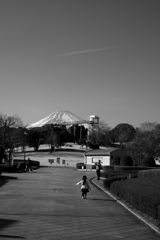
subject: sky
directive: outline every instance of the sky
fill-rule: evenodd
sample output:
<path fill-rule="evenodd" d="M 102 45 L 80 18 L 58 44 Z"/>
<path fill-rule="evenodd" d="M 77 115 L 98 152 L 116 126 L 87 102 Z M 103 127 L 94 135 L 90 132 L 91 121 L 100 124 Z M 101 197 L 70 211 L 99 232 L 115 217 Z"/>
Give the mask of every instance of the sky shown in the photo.
<path fill-rule="evenodd" d="M 159 12 L 160 6 L 160 0 L 0 0 L 0 112 L 9 116 L 16 114 L 20 117 L 25 125 L 34 123 L 56 111 L 69 111 L 86 120 L 91 115 L 99 116 L 100 120 L 105 122 L 112 128 L 121 123 L 128 123 L 137 128 L 143 122 L 160 122 L 160 16 Z"/>

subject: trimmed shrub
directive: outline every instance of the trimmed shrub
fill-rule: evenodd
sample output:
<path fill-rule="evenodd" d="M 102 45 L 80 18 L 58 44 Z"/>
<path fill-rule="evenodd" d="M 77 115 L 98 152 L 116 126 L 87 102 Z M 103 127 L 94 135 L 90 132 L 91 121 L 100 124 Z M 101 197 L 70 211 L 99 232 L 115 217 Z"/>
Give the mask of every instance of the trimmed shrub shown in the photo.
<path fill-rule="evenodd" d="M 82 169 L 82 166 L 85 170 L 86 169 L 86 165 L 83 163 L 77 163 L 76 166 L 77 169 Z"/>
<path fill-rule="evenodd" d="M 96 165 L 92 165 L 92 169 L 96 169 Z"/>
<path fill-rule="evenodd" d="M 99 149 L 99 144 L 95 144 L 89 143 L 88 146 L 92 149 Z"/>
<path fill-rule="evenodd" d="M 153 169 L 151 167 L 137 166 L 114 166 L 114 170 L 119 171 L 124 171 L 137 170 L 138 171 L 142 170 L 146 170 Z"/>
<path fill-rule="evenodd" d="M 77 163 L 76 166 L 77 169 L 82 169 L 83 166 L 83 169 L 86 169 L 86 164 L 82 163 Z M 92 168 L 90 169 L 96 169 L 96 166 L 94 165 L 88 165 Z"/>
<path fill-rule="evenodd" d="M 113 165 L 120 165 L 121 156 L 114 156 L 113 161 Z"/>
<path fill-rule="evenodd" d="M 0 146 L 0 164 L 5 162 L 2 162 L 3 159 L 7 160 L 5 159 L 7 159 L 7 155 L 5 153 L 5 148 L 2 146 Z"/>
<path fill-rule="evenodd" d="M 113 181 L 118 181 L 122 180 L 127 179 L 127 176 L 115 176 L 113 177 L 107 178 L 103 180 L 103 185 L 105 189 L 106 187 L 109 191 L 111 183 L 115 182 Z"/>
<path fill-rule="evenodd" d="M 160 225 L 160 205 L 159 203 L 158 210 L 158 219 Z"/>
<path fill-rule="evenodd" d="M 133 175 L 138 177 L 138 171 L 136 170 L 132 170 L 128 171 L 130 170 L 126 171 L 118 171 L 112 170 L 114 171 L 110 171 L 102 172 L 101 176 L 105 178 L 109 178 L 115 176 L 123 176 L 121 175 L 129 177 L 129 175 L 133 176 Z"/>
<path fill-rule="evenodd" d="M 40 166 L 40 162 L 35 160 L 31 160 L 31 163 L 32 167 L 36 167 L 39 168 Z M 20 163 L 24 163 L 24 160 L 22 159 L 14 159 L 14 165 L 16 166 Z"/>
<path fill-rule="evenodd" d="M 104 172 L 110 171 L 114 170 L 114 166 L 112 165 L 108 165 L 110 166 L 102 166 Z"/>
<path fill-rule="evenodd" d="M 160 179 L 160 169 L 153 169 L 149 170 L 143 170 L 138 172 L 138 177 L 141 178 L 147 178 Z"/>
<path fill-rule="evenodd" d="M 156 163 L 155 165 L 155 161 L 153 157 L 147 157 L 143 160 L 142 165 L 142 166 L 155 167 Z"/>
<path fill-rule="evenodd" d="M 133 164 L 132 158 L 129 156 L 123 156 L 120 161 L 120 165 L 125 166 L 132 166 Z"/>
<path fill-rule="evenodd" d="M 40 162 L 39 161 L 31 160 L 31 165 L 32 167 L 36 167 L 39 168 L 40 166 Z"/>
<path fill-rule="evenodd" d="M 124 200 L 137 209 L 142 212 L 150 216 L 155 219 L 158 219 L 158 208 L 160 201 L 160 193 L 159 189 L 160 183 L 160 179 L 142 178 L 139 178 L 135 179 L 128 179 L 124 181 L 118 182 L 112 182 L 110 187 L 110 191 L 118 197 L 122 198 Z"/>

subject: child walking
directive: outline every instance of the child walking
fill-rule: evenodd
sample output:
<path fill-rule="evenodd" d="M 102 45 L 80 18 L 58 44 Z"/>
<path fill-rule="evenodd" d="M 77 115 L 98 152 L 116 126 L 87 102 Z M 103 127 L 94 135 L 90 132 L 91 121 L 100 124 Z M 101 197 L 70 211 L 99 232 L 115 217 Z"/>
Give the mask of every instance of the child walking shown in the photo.
<path fill-rule="evenodd" d="M 89 191 L 90 190 L 91 190 L 90 186 L 87 180 L 87 177 L 85 176 L 83 176 L 81 181 L 76 184 L 77 185 L 81 184 L 81 186 L 82 198 L 85 199 L 87 195 L 87 194 Z"/>

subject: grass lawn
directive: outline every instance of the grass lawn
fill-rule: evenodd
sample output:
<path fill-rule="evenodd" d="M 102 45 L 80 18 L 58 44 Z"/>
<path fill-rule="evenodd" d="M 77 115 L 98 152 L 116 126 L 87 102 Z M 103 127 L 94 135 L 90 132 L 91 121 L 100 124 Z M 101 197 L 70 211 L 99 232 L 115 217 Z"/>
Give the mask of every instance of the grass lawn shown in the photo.
<path fill-rule="evenodd" d="M 79 145 L 74 145 L 71 147 L 65 147 L 59 148 L 54 152 L 50 152 L 48 146 L 46 145 L 42 145 L 39 150 L 39 151 L 36 152 L 32 149 L 34 148 L 26 148 L 25 156 L 25 160 L 26 159 L 30 158 L 31 160 L 35 160 L 40 162 L 40 166 L 58 166 L 59 164 L 57 164 L 57 158 L 60 158 L 60 162 L 60 166 L 62 166 L 62 160 L 65 160 L 66 164 L 64 165 L 71 167 L 75 167 L 77 162 L 84 162 L 84 156 L 85 148 L 81 149 Z M 14 158 L 17 159 L 24 159 L 24 153 L 20 150 L 14 154 Z M 54 159 L 54 163 L 51 164 L 48 160 L 50 159 Z"/>

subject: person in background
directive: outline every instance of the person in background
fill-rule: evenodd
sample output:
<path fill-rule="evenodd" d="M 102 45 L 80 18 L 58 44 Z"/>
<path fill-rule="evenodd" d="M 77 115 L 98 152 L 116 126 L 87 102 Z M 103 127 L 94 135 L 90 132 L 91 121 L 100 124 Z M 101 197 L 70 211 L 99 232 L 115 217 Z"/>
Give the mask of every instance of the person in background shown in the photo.
<path fill-rule="evenodd" d="M 30 158 L 28 158 L 26 166 L 26 171 L 30 172 L 33 171 L 32 166 L 32 164 Z"/>
<path fill-rule="evenodd" d="M 91 190 L 90 186 L 87 180 L 87 177 L 85 176 L 83 176 L 81 181 L 75 184 L 77 185 L 81 184 L 81 187 L 82 197 L 84 200 L 87 196 L 87 192 L 88 194 L 89 190 Z"/>
<path fill-rule="evenodd" d="M 97 180 L 101 179 L 100 178 L 100 172 L 102 168 L 101 161 L 99 159 L 98 163 L 95 164 L 96 166 Z"/>

